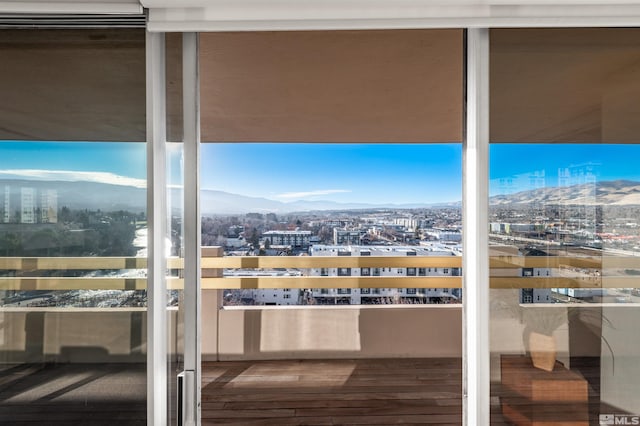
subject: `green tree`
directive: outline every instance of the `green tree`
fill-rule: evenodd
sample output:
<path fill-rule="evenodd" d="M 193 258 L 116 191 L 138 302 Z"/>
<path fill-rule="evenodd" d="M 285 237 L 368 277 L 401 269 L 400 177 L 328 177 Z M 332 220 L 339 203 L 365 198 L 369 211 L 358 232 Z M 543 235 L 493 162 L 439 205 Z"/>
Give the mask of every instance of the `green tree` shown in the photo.
<path fill-rule="evenodd" d="M 22 242 L 20 236 L 14 233 L 5 233 L 0 240 L 0 245 L 4 252 L 6 257 L 15 256 L 22 256 Z"/>
<path fill-rule="evenodd" d="M 256 228 L 252 226 L 252 227 L 249 228 L 248 233 L 246 229 L 245 232 L 245 240 L 251 245 L 255 248 L 259 247 L 259 240 L 260 234 Z"/>

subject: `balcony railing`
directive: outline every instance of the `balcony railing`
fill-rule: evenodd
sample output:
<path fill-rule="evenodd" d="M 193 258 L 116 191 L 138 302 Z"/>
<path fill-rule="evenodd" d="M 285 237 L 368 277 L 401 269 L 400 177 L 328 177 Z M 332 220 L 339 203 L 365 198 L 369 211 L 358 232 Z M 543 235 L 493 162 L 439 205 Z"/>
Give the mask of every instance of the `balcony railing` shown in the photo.
<path fill-rule="evenodd" d="M 329 288 L 462 288 L 462 276 L 320 276 L 305 274 L 292 276 L 224 276 L 222 270 L 255 270 L 279 268 L 301 270 L 328 268 L 462 268 L 462 258 L 457 256 L 398 257 L 386 256 L 377 257 L 291 256 L 242 256 L 238 257 L 203 257 L 201 263 L 203 271 L 207 271 L 202 280 L 202 288 L 206 290 L 225 289 Z M 618 273 L 622 271 L 633 271 L 640 274 L 640 257 L 602 256 L 580 257 L 561 256 L 553 257 L 494 256 L 489 259 L 493 275 L 490 280 L 490 286 L 495 289 L 518 288 L 640 288 L 640 280 L 637 275 Z M 147 285 L 145 276 L 130 277 L 116 276 L 58 276 L 65 272 L 72 272 L 76 275 L 86 271 L 107 271 L 144 270 L 147 265 L 146 258 L 130 257 L 38 257 L 5 257 L 0 260 L 0 290 L 67 290 L 90 289 L 113 290 L 145 290 Z M 178 272 L 168 277 L 168 289 L 181 289 L 183 285 L 180 272 L 184 265 L 181 258 L 169 258 L 167 268 Z M 545 268 L 555 271 L 549 276 L 522 277 L 518 271 L 523 268 Z M 608 274 L 617 270 L 618 274 Z"/>

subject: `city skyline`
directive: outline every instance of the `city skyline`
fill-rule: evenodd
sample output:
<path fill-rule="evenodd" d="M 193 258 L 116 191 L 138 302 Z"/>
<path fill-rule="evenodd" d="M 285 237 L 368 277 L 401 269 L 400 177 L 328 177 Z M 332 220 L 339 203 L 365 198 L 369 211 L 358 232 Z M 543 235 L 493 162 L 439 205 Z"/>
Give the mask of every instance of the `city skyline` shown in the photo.
<path fill-rule="evenodd" d="M 301 200 L 309 201 L 326 200 L 335 202 L 409 204 L 424 203 L 448 203 L 461 201 L 462 149 L 461 144 L 347 144 L 220 143 L 201 145 L 201 188 L 287 202 Z M 146 163 L 146 147 L 144 143 L 102 142 L 24 142 L 9 141 L 0 143 L 0 179 L 77 180 L 145 187 L 146 168 L 139 165 Z M 582 169 L 597 181 L 624 179 L 640 181 L 640 172 L 632 161 L 619 161 L 638 157 L 640 148 L 633 145 L 553 144 L 493 144 L 490 153 L 490 195 L 504 194 L 533 189 L 540 186 L 557 186 L 560 170 L 570 168 L 578 175 Z M 167 169 L 171 185 L 180 185 L 180 145 L 170 143 Z"/>

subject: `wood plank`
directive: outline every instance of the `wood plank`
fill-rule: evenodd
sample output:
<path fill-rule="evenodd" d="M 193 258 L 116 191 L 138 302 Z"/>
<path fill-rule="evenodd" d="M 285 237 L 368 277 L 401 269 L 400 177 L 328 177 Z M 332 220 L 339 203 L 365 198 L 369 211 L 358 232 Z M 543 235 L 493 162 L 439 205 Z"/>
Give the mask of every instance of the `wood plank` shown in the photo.
<path fill-rule="evenodd" d="M 343 360 L 301 360 L 212 362 L 203 363 L 202 412 L 203 424 L 276 425 L 331 425 L 386 424 L 459 425 L 462 420 L 462 368 L 460 359 L 349 359 Z M 0 423 L 35 426 L 44 423 L 54 425 L 78 424 L 99 426 L 116 424 L 131 425 L 146 424 L 146 396 L 143 391 L 138 395 L 122 395 L 117 392 L 124 376 L 137 383 L 145 380 L 145 365 L 131 366 L 123 364 L 89 365 L 59 365 L 9 366 L 0 371 L 4 385 L 0 395 Z M 502 414 L 498 397 L 491 408 L 491 425 L 508 425 Z M 511 408 L 523 413 L 531 407 L 527 400 L 511 400 Z M 492 396 L 509 396 L 500 383 L 492 383 Z M 93 384 L 104 384 L 99 388 L 92 386 L 84 387 L 83 374 L 90 374 Z M 589 417 L 602 411 L 599 403 L 589 405 Z M 36 391 L 41 385 L 41 395 L 30 401 L 22 396 Z M 548 407 L 542 415 L 556 416 L 557 407 Z M 20 403 L 11 399 L 17 392 L 21 395 Z M 87 392 L 78 392 L 79 386 Z"/>
<path fill-rule="evenodd" d="M 399 396 L 398 393 L 386 392 L 348 393 L 330 393 L 326 391 L 321 391 L 305 393 L 294 392 L 274 394 L 270 394 L 262 392 L 250 393 L 249 392 L 220 395 L 203 389 L 202 402 L 211 401 L 236 402 L 271 401 L 311 401 L 320 399 L 328 401 L 333 401 L 337 400 L 341 401 L 348 400 L 354 401 L 365 400 L 372 400 L 376 401 L 391 400 L 400 396 L 403 400 L 409 399 L 422 400 L 437 400 L 439 403 L 443 401 L 449 401 L 453 399 L 461 399 L 461 393 L 438 393 L 426 391 L 404 392 Z"/>
<path fill-rule="evenodd" d="M 372 360 L 329 360 L 236 362 L 204 363 L 203 368 L 203 424 L 262 424 L 266 425 L 315 424 L 460 424 L 462 416 L 462 386 L 461 363 L 459 359 L 376 359 Z M 216 409 L 208 404 L 224 402 L 224 409 Z M 283 410 L 293 410 L 286 415 L 274 417 L 277 413 L 288 412 Z"/>
<path fill-rule="evenodd" d="M 433 406 L 452 408 L 458 410 L 462 403 L 460 398 L 445 400 L 415 399 L 391 399 L 391 395 L 385 399 L 371 400 L 373 399 L 347 400 L 339 399 L 329 400 L 318 395 L 317 399 L 298 401 L 300 400 L 266 401 L 250 401 L 217 403 L 224 405 L 224 409 L 236 409 L 247 408 L 252 409 L 275 408 L 356 408 L 414 407 Z M 209 404 L 218 404 L 216 403 L 207 402 L 203 404 L 203 410 L 215 409 Z"/>

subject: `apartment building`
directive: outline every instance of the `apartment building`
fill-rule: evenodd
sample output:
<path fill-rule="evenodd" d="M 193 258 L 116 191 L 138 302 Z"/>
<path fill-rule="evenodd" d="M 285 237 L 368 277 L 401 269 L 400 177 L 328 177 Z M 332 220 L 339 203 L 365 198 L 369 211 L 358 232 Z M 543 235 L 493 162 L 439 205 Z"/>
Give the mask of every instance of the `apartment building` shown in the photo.
<path fill-rule="evenodd" d="M 296 249 L 305 249 L 309 247 L 311 235 L 311 231 L 298 230 L 288 231 L 271 230 L 263 233 L 262 234 L 261 238 L 272 246 L 289 246 Z"/>
<path fill-rule="evenodd" d="M 362 230 L 355 230 L 335 228 L 333 230 L 333 243 L 336 245 L 357 245 L 361 244 L 362 240 L 366 233 L 366 231 Z"/>
<path fill-rule="evenodd" d="M 317 304 L 397 304 L 458 303 L 461 296 L 460 289 L 438 288 L 427 289 L 409 288 L 392 289 L 386 288 L 363 288 L 347 289 L 312 289 L 310 295 Z M 367 246 L 315 245 L 310 248 L 310 256 L 316 256 L 384 257 L 413 256 L 461 256 L 461 247 L 447 247 L 435 244 L 428 247 L 424 246 Z M 378 268 L 362 267 L 360 268 L 315 268 L 310 270 L 311 276 L 338 277 L 401 277 L 452 276 L 461 276 L 460 268 L 403 267 L 399 268 L 386 267 Z"/>

